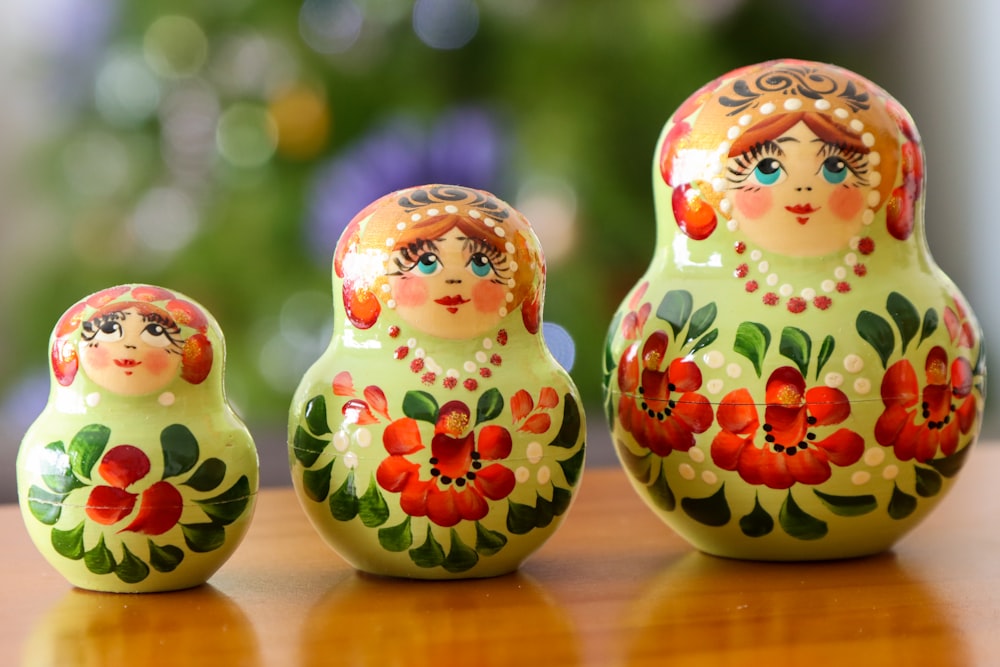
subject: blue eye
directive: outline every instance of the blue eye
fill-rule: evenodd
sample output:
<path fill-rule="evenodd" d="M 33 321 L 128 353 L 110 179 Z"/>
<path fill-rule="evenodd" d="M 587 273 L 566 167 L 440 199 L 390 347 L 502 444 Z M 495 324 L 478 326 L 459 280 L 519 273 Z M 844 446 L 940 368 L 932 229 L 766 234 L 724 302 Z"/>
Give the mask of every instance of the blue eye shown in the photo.
<path fill-rule="evenodd" d="M 437 272 L 441 267 L 440 261 L 437 255 L 433 253 L 425 253 L 418 258 L 416 266 L 421 273 L 425 275 L 431 275 Z"/>
<path fill-rule="evenodd" d="M 768 186 L 773 185 L 778 182 L 783 172 L 781 164 L 779 161 L 773 158 L 767 158 L 760 161 L 754 170 L 753 175 L 760 184 Z"/>
<path fill-rule="evenodd" d="M 847 166 L 843 159 L 835 156 L 832 156 L 825 159 L 822 164 L 821 169 L 822 176 L 828 183 L 835 184 L 842 183 L 845 179 L 848 171 Z"/>
<path fill-rule="evenodd" d="M 475 253 L 470 258 L 468 265 L 473 273 L 479 277 L 487 277 L 491 272 L 493 267 L 491 262 L 485 254 L 481 253 Z"/>

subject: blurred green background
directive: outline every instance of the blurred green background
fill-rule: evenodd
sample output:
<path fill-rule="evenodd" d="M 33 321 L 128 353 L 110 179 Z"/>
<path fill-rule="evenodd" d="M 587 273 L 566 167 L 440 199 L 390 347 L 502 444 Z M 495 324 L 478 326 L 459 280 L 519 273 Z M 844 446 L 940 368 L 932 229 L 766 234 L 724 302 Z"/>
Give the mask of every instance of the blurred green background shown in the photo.
<path fill-rule="evenodd" d="M 366 203 L 393 189 L 432 181 L 486 188 L 526 213 L 541 238 L 550 264 L 545 319 L 566 329 L 577 344 L 573 375 L 589 405 L 599 403 L 601 345 L 612 312 L 646 267 L 654 240 L 650 170 L 656 137 L 673 108 L 700 85 L 737 66 L 781 56 L 817 59 L 848 67 L 882 84 L 915 111 L 893 84 L 900 68 L 891 47 L 900 41 L 902 3 L 885 0 L 656 0 L 604 3 L 567 0 L 236 0 L 96 3 L 83 0 L 13 0 L 0 11 L 3 38 L 0 182 L 0 316 L 5 334 L 0 353 L 0 415 L 4 422 L 2 487 L 13 480 L 13 458 L 21 435 L 40 410 L 47 394 L 47 338 L 60 313 L 85 294 L 121 282 L 148 282 L 176 289 L 203 303 L 221 323 L 228 343 L 227 386 L 231 401 L 256 432 L 265 462 L 264 481 L 284 481 L 284 424 L 288 403 L 300 376 L 326 345 L 331 327 L 330 258 L 341 228 Z M 591 411 L 591 433 L 605 430 L 600 410 Z M 610 446 L 592 449 L 594 460 L 610 461 Z"/>

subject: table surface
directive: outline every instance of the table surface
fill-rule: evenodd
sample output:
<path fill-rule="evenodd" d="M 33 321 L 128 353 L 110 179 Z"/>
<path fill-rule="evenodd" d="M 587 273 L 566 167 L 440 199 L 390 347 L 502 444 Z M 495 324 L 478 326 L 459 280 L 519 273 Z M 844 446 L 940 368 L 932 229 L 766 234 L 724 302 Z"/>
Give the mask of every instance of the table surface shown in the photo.
<path fill-rule="evenodd" d="M 887 554 L 840 562 L 781 564 L 732 561 L 699 554 L 671 532 L 639 500 L 618 467 L 587 470 L 579 496 L 560 530 L 514 574 L 493 579 L 452 582 L 420 582 L 379 578 L 355 572 L 321 542 L 302 513 L 290 487 L 262 490 L 252 526 L 239 550 L 206 585 L 182 592 L 139 595 L 101 594 L 72 589 L 32 548 L 15 505 L 0 506 L 0 528 L 6 536 L 0 572 L 0 665 L 50 665 L 211 665 L 280 667 L 284 665 L 600 665 L 813 664 L 1000 665 L 1000 500 L 991 471 L 1000 469 L 1000 446 L 980 443 L 949 495 L 925 522 Z"/>

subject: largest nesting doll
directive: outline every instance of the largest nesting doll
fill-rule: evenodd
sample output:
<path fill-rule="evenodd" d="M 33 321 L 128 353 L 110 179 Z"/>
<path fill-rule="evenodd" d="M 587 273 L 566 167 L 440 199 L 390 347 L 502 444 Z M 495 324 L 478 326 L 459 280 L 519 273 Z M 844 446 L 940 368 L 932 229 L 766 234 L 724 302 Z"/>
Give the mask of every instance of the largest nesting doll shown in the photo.
<path fill-rule="evenodd" d="M 540 330 L 545 268 L 539 242 L 522 214 L 488 193 L 455 186 L 432 185 L 390 193 L 362 210 L 344 230 L 333 260 L 334 329 L 329 348 L 303 378 L 290 409 L 289 446 L 292 478 L 303 508 L 322 537 L 354 567 L 377 574 L 434 579 L 498 575 L 513 570 L 556 529 L 570 505 L 584 463 L 584 417 L 575 385 L 547 350 Z"/>
<path fill-rule="evenodd" d="M 606 407 L 617 452 L 639 494 L 677 532 L 705 552 L 732 557 L 785 560 L 848 557 L 883 551 L 921 520 L 951 486 L 978 435 L 984 390 L 984 363 L 979 328 L 965 299 L 931 259 L 923 232 L 924 155 L 911 117 L 891 96 L 858 75 L 830 65 L 784 59 L 742 68 L 720 77 L 692 95 L 665 124 L 653 165 L 658 244 L 651 265 L 621 306 L 609 333 L 605 366 Z"/>

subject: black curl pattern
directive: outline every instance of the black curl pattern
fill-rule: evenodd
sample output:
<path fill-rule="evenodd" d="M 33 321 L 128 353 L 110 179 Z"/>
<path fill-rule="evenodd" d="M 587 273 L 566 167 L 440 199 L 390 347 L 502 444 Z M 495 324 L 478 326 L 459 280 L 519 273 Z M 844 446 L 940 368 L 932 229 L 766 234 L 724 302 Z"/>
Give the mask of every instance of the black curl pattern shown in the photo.
<path fill-rule="evenodd" d="M 399 198 L 397 203 L 407 212 L 433 205 L 461 203 L 465 206 L 476 209 L 485 215 L 499 221 L 504 221 L 511 215 L 508 208 L 497 200 L 478 191 L 458 186 L 434 186 L 429 188 L 419 188 Z"/>
<path fill-rule="evenodd" d="M 868 93 L 858 88 L 854 81 L 848 80 L 842 85 L 832 78 L 810 67 L 789 66 L 765 73 L 752 81 L 741 79 L 734 82 L 731 95 L 724 95 L 719 98 L 720 104 L 731 109 L 726 115 L 734 116 L 757 104 L 761 96 L 765 94 L 781 93 L 791 96 L 799 96 L 814 100 L 826 97 L 836 97 L 855 112 L 869 109 L 870 101 Z"/>

